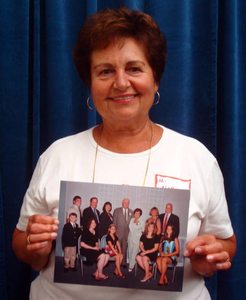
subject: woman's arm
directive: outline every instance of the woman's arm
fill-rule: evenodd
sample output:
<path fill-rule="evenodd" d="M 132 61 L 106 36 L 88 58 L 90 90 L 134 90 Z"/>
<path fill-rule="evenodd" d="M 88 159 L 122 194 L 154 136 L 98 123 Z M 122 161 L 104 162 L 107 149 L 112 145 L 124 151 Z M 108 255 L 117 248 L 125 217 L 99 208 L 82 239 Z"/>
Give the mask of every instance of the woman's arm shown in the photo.
<path fill-rule="evenodd" d="M 117 253 L 114 247 L 113 246 L 113 245 L 111 241 L 109 241 L 107 242 L 110 247 L 110 248 L 115 254 L 116 256 L 117 254 Z M 118 245 L 117 244 L 117 246 L 118 246 Z"/>
<path fill-rule="evenodd" d="M 119 241 L 118 239 L 116 243 L 119 253 L 121 254 L 122 253 L 121 250 L 121 246 Z"/>
<path fill-rule="evenodd" d="M 191 265 L 196 272 L 204 276 L 212 276 L 215 271 L 220 270 L 225 270 L 231 268 L 231 261 L 235 255 L 236 249 L 236 238 L 233 233 L 233 236 L 227 239 L 217 239 L 212 235 L 206 235 L 200 236 L 196 238 L 192 241 L 187 244 L 184 252 L 184 256 L 190 258 Z"/>
<path fill-rule="evenodd" d="M 81 241 L 80 245 L 82 245 L 80 246 L 86 249 L 97 250 L 98 252 L 99 248 L 99 246 L 98 248 L 96 244 L 94 247 L 89 245 L 82 241 Z"/>
<path fill-rule="evenodd" d="M 161 222 L 159 218 L 157 221 L 157 225 L 156 223 L 157 227 L 157 235 L 160 235 L 161 233 Z"/>
<path fill-rule="evenodd" d="M 175 255 L 179 255 L 180 249 L 179 245 L 179 241 L 178 238 L 175 238 L 174 243 L 175 241 L 175 251 L 174 251 L 171 253 L 164 253 L 162 252 L 161 256 L 166 257 L 170 257 Z"/>
<path fill-rule="evenodd" d="M 140 241 L 139 244 L 139 249 L 143 252 L 145 252 L 144 246 L 142 241 Z"/>
<path fill-rule="evenodd" d="M 25 232 L 21 231 L 16 228 L 13 234 L 12 245 L 14 251 L 16 255 L 20 260 L 29 264 L 34 270 L 39 271 L 47 265 L 52 247 L 52 241 L 57 238 L 57 233 L 59 221 L 53 217 L 40 215 L 34 215 L 29 218 L 29 221 Z"/>
<path fill-rule="evenodd" d="M 145 253 L 147 254 L 148 253 L 152 253 L 158 251 L 159 243 L 155 243 L 157 244 L 154 244 L 154 248 L 150 249 L 151 250 L 146 250 Z"/>

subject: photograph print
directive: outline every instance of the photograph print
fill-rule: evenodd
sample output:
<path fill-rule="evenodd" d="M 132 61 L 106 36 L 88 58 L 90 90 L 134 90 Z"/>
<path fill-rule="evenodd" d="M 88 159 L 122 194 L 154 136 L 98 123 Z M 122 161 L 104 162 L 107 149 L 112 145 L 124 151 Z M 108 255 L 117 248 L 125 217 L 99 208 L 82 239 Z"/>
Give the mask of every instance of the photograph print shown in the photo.
<path fill-rule="evenodd" d="M 54 282 L 98 286 L 106 286 L 136 289 L 159 290 L 178 292 L 182 291 L 184 268 L 184 258 L 183 253 L 186 242 L 190 193 L 189 189 L 173 189 L 91 183 L 62 181 L 60 190 L 59 211 L 59 223 L 58 236 L 56 242 L 55 267 Z"/>

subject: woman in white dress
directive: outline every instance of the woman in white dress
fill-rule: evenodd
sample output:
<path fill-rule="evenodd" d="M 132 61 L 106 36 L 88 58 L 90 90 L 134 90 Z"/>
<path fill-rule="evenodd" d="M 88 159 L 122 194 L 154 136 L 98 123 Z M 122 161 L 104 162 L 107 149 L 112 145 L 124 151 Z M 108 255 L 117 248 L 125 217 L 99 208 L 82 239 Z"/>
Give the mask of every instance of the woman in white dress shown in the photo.
<path fill-rule="evenodd" d="M 140 208 L 136 208 L 134 211 L 134 218 L 131 219 L 129 226 L 130 232 L 129 230 L 128 241 L 129 263 L 129 271 L 130 273 L 133 269 L 136 262 L 135 257 L 136 259 L 136 256 L 139 251 L 139 241 L 142 234 L 145 228 L 145 221 L 140 218 L 142 214 L 142 210 Z"/>

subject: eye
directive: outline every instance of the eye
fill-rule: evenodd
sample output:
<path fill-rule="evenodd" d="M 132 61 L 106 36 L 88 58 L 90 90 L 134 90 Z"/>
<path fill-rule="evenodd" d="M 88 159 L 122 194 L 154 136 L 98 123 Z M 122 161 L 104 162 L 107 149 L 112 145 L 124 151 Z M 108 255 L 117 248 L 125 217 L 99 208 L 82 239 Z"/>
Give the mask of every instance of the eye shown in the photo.
<path fill-rule="evenodd" d="M 112 71 L 109 69 L 105 69 L 101 71 L 100 74 L 101 75 L 107 75 L 111 73 Z"/>
<path fill-rule="evenodd" d="M 136 72 L 140 72 L 140 69 L 137 67 L 130 67 L 129 70 L 134 73 Z"/>

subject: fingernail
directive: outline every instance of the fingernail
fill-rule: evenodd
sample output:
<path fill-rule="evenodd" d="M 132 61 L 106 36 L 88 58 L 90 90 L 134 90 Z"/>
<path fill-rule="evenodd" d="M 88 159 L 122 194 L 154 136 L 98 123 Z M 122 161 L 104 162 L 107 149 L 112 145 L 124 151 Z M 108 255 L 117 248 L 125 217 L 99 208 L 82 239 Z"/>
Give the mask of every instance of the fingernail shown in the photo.
<path fill-rule="evenodd" d="M 56 219 L 54 222 L 54 224 L 59 225 L 59 220 Z"/>
<path fill-rule="evenodd" d="M 216 263 L 216 267 L 219 269 L 222 269 L 222 264 L 218 263 L 217 265 Z"/>
<path fill-rule="evenodd" d="M 51 238 L 54 239 L 57 237 L 57 233 L 52 232 L 51 234 Z"/>
<path fill-rule="evenodd" d="M 42 242 L 42 246 L 45 247 L 47 245 L 48 241 L 44 241 L 46 242 Z"/>
<path fill-rule="evenodd" d="M 214 258 L 213 255 L 207 255 L 207 260 L 210 262 L 212 262 Z"/>
<path fill-rule="evenodd" d="M 185 250 L 183 254 L 185 257 L 189 256 L 189 251 L 187 250 Z"/>
<path fill-rule="evenodd" d="M 58 226 L 57 225 L 53 225 L 53 229 L 54 231 L 58 230 Z"/>
<path fill-rule="evenodd" d="M 196 247 L 195 250 L 196 253 L 201 253 L 202 251 L 203 250 L 199 247 Z"/>

